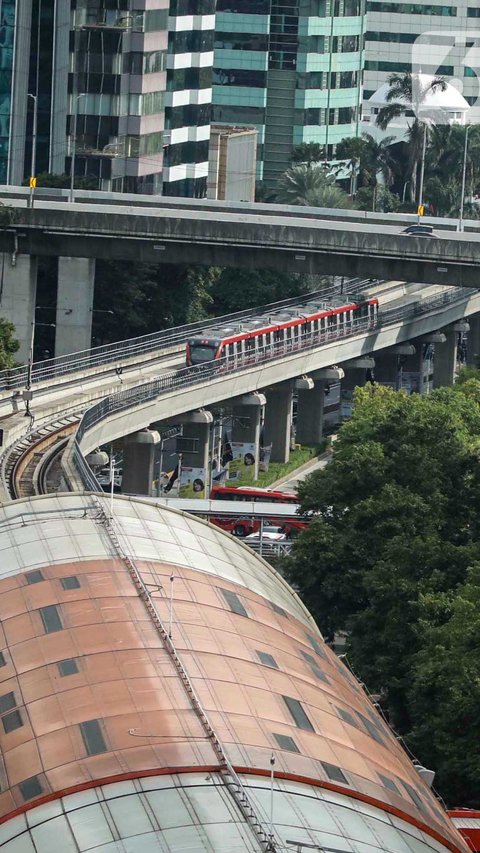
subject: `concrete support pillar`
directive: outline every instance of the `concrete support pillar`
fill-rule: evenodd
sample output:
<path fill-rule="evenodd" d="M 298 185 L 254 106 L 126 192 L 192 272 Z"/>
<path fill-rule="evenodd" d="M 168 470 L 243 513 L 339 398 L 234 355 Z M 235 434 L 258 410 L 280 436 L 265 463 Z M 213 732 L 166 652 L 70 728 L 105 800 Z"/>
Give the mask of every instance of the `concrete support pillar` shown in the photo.
<path fill-rule="evenodd" d="M 443 344 L 435 345 L 434 358 L 434 375 L 433 384 L 434 388 L 454 385 L 457 359 L 457 337 L 458 333 L 455 328 L 455 324 L 451 324 L 442 330 L 447 340 Z"/>
<path fill-rule="evenodd" d="M 265 440 L 265 445 L 272 445 L 270 461 L 285 463 L 289 461 L 293 402 L 293 380 L 289 380 L 283 383 L 273 386 L 266 390 L 266 404 L 264 428 Z"/>
<path fill-rule="evenodd" d="M 467 336 L 467 366 L 480 367 L 480 313 L 478 313 L 469 317 L 469 323 L 470 329 Z"/>
<path fill-rule="evenodd" d="M 146 429 L 126 437 L 124 442 L 122 492 L 128 494 L 134 494 L 150 496 L 152 492 L 154 473 L 155 447 L 160 441 L 160 436 L 158 432 Z"/>
<path fill-rule="evenodd" d="M 345 372 L 341 385 L 341 396 L 340 409 L 341 419 L 345 419 L 351 417 L 353 410 L 353 393 L 355 388 L 364 385 L 368 375 L 373 375 L 373 371 L 375 367 L 375 360 L 369 356 L 363 356 L 344 363 L 342 366 Z"/>
<path fill-rule="evenodd" d="M 19 362 L 27 362 L 29 355 L 32 326 L 35 310 L 37 271 L 37 258 L 29 255 L 17 254 L 14 259 L 16 264 L 12 265 L 12 255 L 6 252 L 0 260 L 3 265 L 3 287 L 0 293 L 0 316 L 9 321 L 15 326 L 15 337 L 20 341 L 20 347 L 15 356 Z"/>
<path fill-rule="evenodd" d="M 323 436 L 323 419 L 325 396 L 325 388 L 326 382 L 337 382 L 344 377 L 344 370 L 335 366 L 317 371 L 312 375 L 314 386 L 312 390 L 298 390 L 296 436 L 299 443 L 309 446 L 319 445 Z"/>
<path fill-rule="evenodd" d="M 255 392 L 233 400 L 232 414 L 233 418 L 232 427 L 232 451 L 235 457 L 236 447 L 242 446 L 242 454 L 243 460 L 247 456 L 247 462 L 252 463 L 248 478 L 239 479 L 257 480 L 258 476 L 260 452 L 260 439 L 262 416 L 266 402 L 265 394 Z M 248 445 L 248 449 L 243 446 Z"/>
<path fill-rule="evenodd" d="M 210 449 L 210 431 L 213 418 L 211 413 L 206 411 L 201 411 L 190 414 L 189 421 L 183 424 L 181 444 L 182 450 L 181 455 L 179 496 L 189 498 L 208 498 L 210 487 L 209 453 Z"/>
<path fill-rule="evenodd" d="M 409 343 L 394 346 L 376 353 L 375 362 L 375 381 L 393 388 L 395 390 L 400 390 L 403 386 L 403 370 L 406 358 L 413 358 L 416 352 L 415 347 Z"/>
<path fill-rule="evenodd" d="M 402 360 L 402 387 L 410 393 L 428 394 L 432 390 L 433 384 L 433 344 L 443 344 L 446 340 L 445 335 L 441 332 L 436 331 L 425 335 L 412 341 L 412 344 L 415 348 L 415 353 L 411 355 L 406 355 Z"/>
<path fill-rule="evenodd" d="M 58 257 L 58 280 L 55 349 L 56 357 L 88 349 L 91 345 L 91 334 L 94 291 L 95 259 L 68 257 Z"/>

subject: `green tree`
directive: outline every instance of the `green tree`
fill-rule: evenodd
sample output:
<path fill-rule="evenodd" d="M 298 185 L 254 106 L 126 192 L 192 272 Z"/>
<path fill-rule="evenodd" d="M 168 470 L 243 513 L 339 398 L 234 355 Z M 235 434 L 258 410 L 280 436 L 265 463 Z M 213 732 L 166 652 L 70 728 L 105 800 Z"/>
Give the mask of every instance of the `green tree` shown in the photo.
<path fill-rule="evenodd" d="M 220 272 L 219 268 L 168 264 L 155 265 L 126 262 L 97 261 L 95 287 L 95 310 L 93 316 L 93 335 L 96 344 L 104 343 L 145 334 L 198 320 L 208 316 L 212 298 L 211 289 Z"/>
<path fill-rule="evenodd" d="M 305 142 L 293 147 L 291 160 L 294 165 L 304 165 L 308 167 L 322 163 L 325 159 L 325 149 L 321 144 L 313 142 Z"/>
<path fill-rule="evenodd" d="M 222 270 L 213 285 L 211 291 L 212 302 L 210 306 L 210 313 L 214 316 L 218 316 L 247 308 L 262 305 L 303 294 L 320 285 L 318 279 L 303 275 L 272 270 L 242 270 L 227 268 Z"/>
<path fill-rule="evenodd" d="M 436 770 L 435 786 L 450 804 L 480 808 L 478 782 L 480 767 L 480 718 L 478 712 L 480 697 L 480 563 L 475 563 L 468 569 L 466 581 L 451 594 L 423 596 L 420 601 L 419 621 L 417 631 L 421 647 L 413 659 L 408 696 L 412 724 L 409 734 L 409 745 L 422 756 L 422 762 Z"/>
<path fill-rule="evenodd" d="M 416 655 L 422 651 L 422 634 L 419 628 L 426 598 L 448 596 L 464 583 L 470 567 L 480 560 L 480 526 L 477 510 L 480 493 L 480 380 L 471 378 L 452 389 L 440 389 L 428 396 L 408 395 L 379 386 L 356 389 L 354 417 L 342 427 L 331 463 L 298 485 L 302 510 L 313 515 L 312 523 L 296 542 L 284 569 L 329 639 L 338 631 L 347 631 L 353 664 L 371 689 L 384 691 L 393 723 L 403 735 L 412 731 L 413 717 L 410 683 Z M 431 614 L 432 624 L 445 617 L 440 610 Z"/>
<path fill-rule="evenodd" d="M 409 184 L 410 197 L 412 202 L 416 200 L 417 176 L 422 152 L 424 128 L 418 118 L 420 108 L 430 94 L 445 90 L 447 85 L 443 77 L 436 77 L 430 78 L 425 75 L 403 72 L 391 74 L 388 79 L 389 88 L 386 97 L 387 104 L 379 110 L 376 120 L 376 125 L 384 131 L 395 118 L 407 115 L 413 111 L 414 117 L 407 122 L 409 127 L 408 155 L 410 179 Z"/>
<path fill-rule="evenodd" d="M 0 370 L 14 367 L 15 363 L 14 354 L 19 350 L 19 342 L 14 338 L 15 330 L 13 324 L 6 320 L 0 317 Z"/>
<path fill-rule="evenodd" d="M 354 207 L 348 196 L 336 183 L 334 178 L 325 167 L 300 165 L 293 167 L 285 172 L 279 182 L 276 194 L 277 201 L 281 203 L 319 207 L 348 208 Z"/>
<path fill-rule="evenodd" d="M 346 160 L 348 168 L 350 169 L 350 195 L 353 199 L 355 195 L 357 182 L 357 172 L 360 165 L 365 154 L 367 146 L 367 141 L 360 137 L 347 137 L 339 142 L 336 149 L 336 158 L 340 160 Z"/>
<path fill-rule="evenodd" d="M 358 208 L 364 210 L 369 210 L 383 212 L 395 212 L 399 210 L 401 203 L 397 194 L 392 192 L 387 186 L 380 185 L 374 186 L 365 186 L 360 188 L 357 192 L 355 201 Z"/>
<path fill-rule="evenodd" d="M 68 190 L 71 180 L 69 175 L 64 174 L 46 173 L 37 174 L 37 187 L 63 188 Z M 99 190 L 99 183 L 96 177 L 87 175 L 86 177 L 76 176 L 74 185 L 75 189 L 94 190 Z M 22 184 L 28 186 L 29 180 L 28 177 Z"/>

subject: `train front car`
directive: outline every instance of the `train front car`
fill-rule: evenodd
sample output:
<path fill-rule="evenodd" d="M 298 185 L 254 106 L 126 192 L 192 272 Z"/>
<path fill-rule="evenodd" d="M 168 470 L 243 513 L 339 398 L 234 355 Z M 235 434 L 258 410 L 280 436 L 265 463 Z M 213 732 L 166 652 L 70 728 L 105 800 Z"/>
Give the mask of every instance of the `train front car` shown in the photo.
<path fill-rule="evenodd" d="M 186 362 L 187 366 L 192 366 L 200 364 L 205 364 L 220 358 L 222 341 L 217 338 L 212 338 L 196 337 L 188 340 L 186 347 Z"/>

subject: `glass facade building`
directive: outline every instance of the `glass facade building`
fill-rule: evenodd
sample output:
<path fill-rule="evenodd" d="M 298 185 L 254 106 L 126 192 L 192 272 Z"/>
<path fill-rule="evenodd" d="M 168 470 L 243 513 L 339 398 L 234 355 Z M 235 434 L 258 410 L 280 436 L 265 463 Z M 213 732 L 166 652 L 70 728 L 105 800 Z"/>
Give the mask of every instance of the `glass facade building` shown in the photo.
<path fill-rule="evenodd" d="M 70 175 L 73 163 L 76 178 L 90 178 L 92 185 L 104 190 L 204 196 L 207 172 L 213 54 L 214 0 L 147 0 L 69 0 L 63 4 L 52 0 L 0 0 L 2 74 L 0 78 L 0 181 L 17 185 L 30 175 L 32 160 L 33 114 L 37 109 L 36 171 Z"/>
<path fill-rule="evenodd" d="M 259 134 L 259 176 L 272 186 L 290 164 L 293 146 L 306 142 L 316 142 L 326 147 L 329 160 L 334 156 L 335 146 L 341 139 L 358 134 L 362 93 L 364 11 L 363 0 L 261 0 L 249 3 L 244 0 L 218 0 L 215 39 L 213 94 L 213 113 L 216 123 L 254 124 Z"/>

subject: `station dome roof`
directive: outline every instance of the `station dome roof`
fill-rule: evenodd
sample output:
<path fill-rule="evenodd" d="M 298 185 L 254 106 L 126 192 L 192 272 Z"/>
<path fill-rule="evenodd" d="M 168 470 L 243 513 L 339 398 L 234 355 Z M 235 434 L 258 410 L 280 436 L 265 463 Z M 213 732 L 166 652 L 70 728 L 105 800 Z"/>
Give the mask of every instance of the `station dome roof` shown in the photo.
<path fill-rule="evenodd" d="M 71 494 L 24 499 L 0 507 L 0 751 L 0 845 L 5 853 L 44 853 L 77 851 L 191 853 L 246 853 L 270 849 L 278 853 L 298 849 L 302 842 L 339 853 L 428 853 L 468 849 L 358 681 L 325 643 L 308 612 L 280 575 L 243 544 L 203 521 L 145 500 L 117 496 L 111 505 L 107 495 Z"/>

